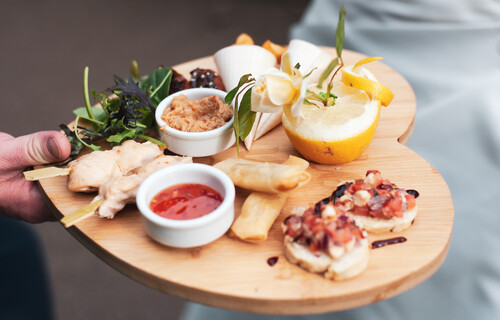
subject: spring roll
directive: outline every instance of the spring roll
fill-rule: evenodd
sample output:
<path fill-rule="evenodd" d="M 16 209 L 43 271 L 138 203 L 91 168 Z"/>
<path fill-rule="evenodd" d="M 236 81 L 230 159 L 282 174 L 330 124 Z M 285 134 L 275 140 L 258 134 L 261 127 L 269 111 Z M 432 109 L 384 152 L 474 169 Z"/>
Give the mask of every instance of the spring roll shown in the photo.
<path fill-rule="evenodd" d="M 248 196 L 243 205 L 241 213 L 232 225 L 231 229 L 240 239 L 250 241 L 262 241 L 267 240 L 268 232 L 274 222 L 278 216 L 288 197 L 288 193 L 273 194 L 258 192 L 253 192 Z"/>
<path fill-rule="evenodd" d="M 306 170 L 309 164 L 306 160 L 291 155 L 288 160 L 282 164 L 277 164 L 265 162 L 259 162 L 234 158 L 225 160 L 213 166 L 221 170 L 229 176 L 235 185 L 250 190 L 271 193 L 275 193 L 286 192 L 296 188 L 306 183 L 310 180 L 311 176 Z"/>

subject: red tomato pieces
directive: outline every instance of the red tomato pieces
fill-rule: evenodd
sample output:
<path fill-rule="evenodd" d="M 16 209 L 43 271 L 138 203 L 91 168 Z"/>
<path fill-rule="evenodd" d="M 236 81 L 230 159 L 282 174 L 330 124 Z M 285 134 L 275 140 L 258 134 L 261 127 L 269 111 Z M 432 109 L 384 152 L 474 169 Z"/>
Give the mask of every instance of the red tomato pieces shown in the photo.
<path fill-rule="evenodd" d="M 284 220 L 285 234 L 292 237 L 301 244 L 307 245 L 312 252 L 316 252 L 320 250 L 327 250 L 329 246 L 333 245 L 342 246 L 348 243 L 354 239 L 361 239 L 366 237 L 366 233 L 356 225 L 355 221 L 347 216 L 341 214 L 326 218 L 323 218 L 321 214 L 327 207 L 333 205 L 329 204 L 321 207 L 319 212 L 315 212 L 313 208 L 306 210 L 302 216 L 298 215 L 291 215 Z"/>
<path fill-rule="evenodd" d="M 368 170 L 364 180 L 358 179 L 345 185 L 345 191 L 342 196 L 335 199 L 335 208 L 340 211 L 348 211 L 360 216 L 368 216 L 385 219 L 390 219 L 394 217 L 402 217 L 405 211 L 413 209 L 416 205 L 415 196 L 406 192 L 406 190 L 397 188 L 390 180 L 382 178 L 380 172 L 376 170 Z M 364 194 L 358 192 L 364 190 L 368 191 L 369 198 Z M 340 186 L 336 189 L 342 188 L 344 186 Z"/>

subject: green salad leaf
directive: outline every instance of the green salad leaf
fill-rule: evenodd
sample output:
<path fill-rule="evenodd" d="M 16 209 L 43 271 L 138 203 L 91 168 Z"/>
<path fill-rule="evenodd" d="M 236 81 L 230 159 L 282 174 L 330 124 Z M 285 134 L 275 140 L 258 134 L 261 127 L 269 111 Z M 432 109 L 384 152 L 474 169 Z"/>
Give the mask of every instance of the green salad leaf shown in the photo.
<path fill-rule="evenodd" d="M 159 105 L 159 103 L 169 95 L 169 91 L 173 73 L 171 69 L 162 67 L 155 70 L 144 82 L 141 87 L 144 92 L 148 93 L 151 100 L 155 108 Z"/>
<path fill-rule="evenodd" d="M 101 121 L 101 122 L 105 120 L 106 116 L 106 115 L 105 111 L 101 108 L 96 107 L 92 107 L 92 112 L 94 115 L 96 120 Z M 83 118 L 87 118 L 90 116 L 89 115 L 86 108 L 84 107 L 79 107 L 81 108 L 74 109 L 73 112 L 76 116 L 79 116 Z"/>
<path fill-rule="evenodd" d="M 94 141 L 104 138 L 113 145 L 120 145 L 124 140 L 140 138 L 151 141 L 159 145 L 164 146 L 162 142 L 150 137 L 146 133 L 150 130 L 157 130 L 154 115 L 156 107 L 164 98 L 168 96 L 172 72 L 169 68 L 159 68 L 144 80 L 141 86 L 130 76 L 127 81 L 115 75 L 114 79 L 115 85 L 99 93 L 92 91 L 95 101 L 100 104 L 101 108 L 91 106 L 88 88 L 88 76 L 89 70 L 87 66 L 84 70 L 83 83 L 85 107 L 78 108 L 72 111 L 76 116 L 73 132 L 67 126 L 61 125 L 70 142 L 72 148 L 71 155 L 75 156 L 85 147 L 100 151 L 100 147 L 93 144 Z M 81 118 L 92 124 L 91 128 L 80 127 L 78 123 Z M 135 76 L 139 76 L 137 63 L 135 63 Z"/>

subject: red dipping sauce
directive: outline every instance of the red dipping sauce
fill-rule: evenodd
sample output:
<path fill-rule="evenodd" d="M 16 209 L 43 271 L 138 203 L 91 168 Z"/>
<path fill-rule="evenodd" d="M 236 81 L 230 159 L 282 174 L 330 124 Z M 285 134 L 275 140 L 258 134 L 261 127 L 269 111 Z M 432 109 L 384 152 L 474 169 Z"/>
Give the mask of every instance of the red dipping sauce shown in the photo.
<path fill-rule="evenodd" d="M 206 185 L 190 183 L 188 184 L 181 184 L 172 186 L 163 190 L 154 196 L 150 203 L 150 209 L 159 216 L 175 220 L 185 220 L 194 219 L 205 215 L 216 209 L 223 201 L 223 197 L 213 188 Z"/>

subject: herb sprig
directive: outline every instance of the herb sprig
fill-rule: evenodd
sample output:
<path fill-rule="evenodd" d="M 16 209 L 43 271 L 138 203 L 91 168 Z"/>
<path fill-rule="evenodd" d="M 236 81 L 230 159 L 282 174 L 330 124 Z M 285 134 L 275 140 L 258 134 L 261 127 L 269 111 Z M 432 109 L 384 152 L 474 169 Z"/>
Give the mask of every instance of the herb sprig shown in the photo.
<path fill-rule="evenodd" d="M 309 90 L 305 99 L 306 103 L 312 104 L 316 105 L 316 101 L 322 105 L 326 107 L 334 106 L 335 104 L 336 97 L 331 91 L 333 87 L 333 80 L 336 75 L 341 69 L 344 65 L 342 54 L 344 41 L 345 27 L 344 29 L 345 21 L 345 11 L 343 4 L 340 9 L 335 41 L 337 57 L 333 59 L 321 75 L 317 87 L 322 90 L 322 83 L 327 79 L 329 75 L 333 72 L 333 73 L 327 86 L 326 92 L 320 92 L 320 94 L 315 94 Z"/>

